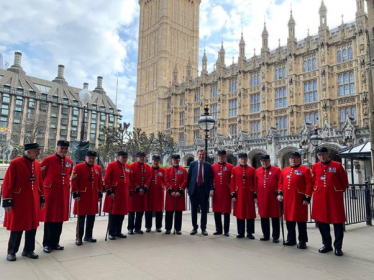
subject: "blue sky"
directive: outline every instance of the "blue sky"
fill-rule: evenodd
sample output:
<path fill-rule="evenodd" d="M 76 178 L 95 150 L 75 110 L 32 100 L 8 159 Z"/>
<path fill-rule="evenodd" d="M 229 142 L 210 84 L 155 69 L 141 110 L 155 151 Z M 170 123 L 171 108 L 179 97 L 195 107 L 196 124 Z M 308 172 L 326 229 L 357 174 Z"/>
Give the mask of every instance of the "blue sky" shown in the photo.
<path fill-rule="evenodd" d="M 118 94 L 118 107 L 122 110 L 123 120 L 133 123 L 133 107 L 136 91 L 139 5 L 137 0 L 78 0 L 14 0 L 10 1 L 1 1 L 0 6 L 0 52 L 3 56 L 3 60 L 12 65 L 15 51 L 23 52 L 22 66 L 28 75 L 53 81 L 57 74 L 57 66 L 61 64 L 65 65 L 65 78 L 71 86 L 82 87 L 84 82 L 88 82 L 90 91 L 96 87 L 96 76 L 104 76 L 103 86 L 109 96 L 115 101 L 116 84 L 119 79 Z M 261 46 L 261 35 L 265 19 L 269 36 L 270 49 L 276 48 L 280 39 L 281 46 L 286 44 L 288 30 L 287 25 L 292 5 L 293 15 L 296 22 L 296 37 L 300 40 L 306 37 L 308 28 L 311 35 L 318 33 L 320 0 L 202 0 L 200 8 L 200 68 L 204 47 L 208 57 L 208 70 L 213 71 L 222 40 L 226 53 L 226 66 L 231 65 L 233 60 L 237 62 L 240 37 L 242 30 L 246 44 L 246 55 L 249 59 L 254 53 L 259 54 Z M 355 0 L 324 0 L 328 10 L 327 21 L 330 28 L 340 25 L 342 21 L 347 22 L 355 19 L 356 5 Z"/>

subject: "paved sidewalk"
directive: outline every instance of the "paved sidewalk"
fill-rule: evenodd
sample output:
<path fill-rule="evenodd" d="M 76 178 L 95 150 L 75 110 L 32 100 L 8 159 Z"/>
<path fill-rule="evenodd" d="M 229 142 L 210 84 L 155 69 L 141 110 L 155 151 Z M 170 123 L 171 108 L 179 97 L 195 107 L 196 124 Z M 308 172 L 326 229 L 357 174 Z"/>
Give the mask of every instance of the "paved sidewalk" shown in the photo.
<path fill-rule="evenodd" d="M 64 224 L 61 244 L 65 246 L 65 251 L 54 251 L 50 254 L 43 253 L 41 244 L 43 233 L 43 225 L 39 227 L 36 238 L 37 242 L 35 252 L 40 255 L 38 260 L 32 260 L 21 256 L 21 251 L 17 255 L 17 262 L 6 262 L 6 251 L 9 234 L 4 228 L 0 228 L 0 279 L 156 279 L 255 279 L 374 279 L 374 228 L 363 224 L 347 226 L 343 247 L 344 257 L 337 257 L 331 252 L 327 254 L 320 254 L 317 249 L 321 247 L 321 239 L 318 231 L 312 223 L 308 227 L 309 241 L 307 250 L 300 250 L 295 247 L 283 247 L 281 243 L 262 242 L 258 239 L 262 236 L 259 219 L 256 220 L 256 240 L 242 239 L 236 239 L 236 220 L 232 216 L 231 225 L 231 237 L 213 236 L 214 228 L 214 219 L 211 213 L 208 217 L 208 237 L 203 237 L 200 232 L 195 236 L 190 236 L 191 222 L 189 213 L 184 213 L 183 220 L 183 234 L 179 236 L 153 232 L 130 236 L 126 239 L 120 239 L 113 241 L 104 241 L 107 223 L 106 218 L 98 218 L 95 224 L 94 235 L 98 240 L 97 244 L 86 243 L 78 248 L 74 243 L 75 222 L 68 222 Z M 20 248 L 22 252 L 23 241 Z M 123 224 L 127 224 L 127 218 Z"/>

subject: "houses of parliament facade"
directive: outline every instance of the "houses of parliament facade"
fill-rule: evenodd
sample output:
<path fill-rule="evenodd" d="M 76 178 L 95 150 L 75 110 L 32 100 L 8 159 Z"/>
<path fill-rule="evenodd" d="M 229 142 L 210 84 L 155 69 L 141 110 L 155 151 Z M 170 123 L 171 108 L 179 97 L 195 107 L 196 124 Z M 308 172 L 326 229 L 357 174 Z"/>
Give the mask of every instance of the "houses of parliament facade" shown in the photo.
<path fill-rule="evenodd" d="M 334 158 L 343 148 L 366 142 L 369 136 L 368 85 L 367 76 L 368 50 L 367 16 L 364 6 L 365 0 L 356 0 L 356 21 L 341 24 L 333 29 L 329 29 L 327 8 L 323 0 L 320 5 L 318 34 L 313 36 L 307 35 L 303 40 L 297 40 L 295 32 L 296 23 L 291 12 L 288 24 L 287 45 L 270 50 L 268 46 L 269 32 L 265 24 L 263 29 L 261 53 L 246 58 L 246 44 L 242 36 L 238 44 L 238 62 L 226 66 L 224 42 L 219 51 L 214 71 L 208 72 L 205 51 L 202 60 L 202 69 L 198 76 L 199 24 L 199 12 L 200 0 L 140 0 L 139 48 L 137 93 L 135 105 L 134 126 L 150 133 L 161 131 L 173 136 L 178 144 L 178 150 L 185 166 L 193 159 L 197 147 L 203 147 L 204 132 L 198 128 L 198 121 L 206 105 L 216 122 L 214 129 L 210 133 L 208 154 L 214 155 L 217 149 L 226 149 L 230 155 L 229 160 L 235 163 L 235 155 L 239 152 L 247 152 L 252 166 L 258 166 L 258 155 L 270 153 L 273 163 L 282 167 L 288 165 L 288 153 L 294 151 L 303 151 L 303 162 L 308 165 L 314 163 L 313 147 L 310 142 L 310 137 L 314 132 L 314 126 L 318 124 L 318 135 L 323 139 L 321 145 L 328 148 Z"/>

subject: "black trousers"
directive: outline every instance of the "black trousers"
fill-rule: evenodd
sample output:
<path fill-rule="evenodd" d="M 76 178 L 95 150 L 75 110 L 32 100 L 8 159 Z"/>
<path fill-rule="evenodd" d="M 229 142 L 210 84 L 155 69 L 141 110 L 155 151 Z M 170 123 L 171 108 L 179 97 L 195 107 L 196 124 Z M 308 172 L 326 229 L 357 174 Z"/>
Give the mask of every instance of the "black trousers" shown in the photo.
<path fill-rule="evenodd" d="M 244 235 L 245 233 L 245 229 L 246 227 L 247 235 L 253 234 L 255 231 L 255 220 L 253 219 L 238 219 L 237 217 L 237 226 L 238 234 L 240 235 Z M 245 223 L 247 224 L 245 228 Z"/>
<path fill-rule="evenodd" d="M 321 222 L 317 222 L 320 233 L 321 233 L 323 245 L 326 247 L 332 247 L 332 240 L 330 232 L 330 224 L 323 223 Z M 335 223 L 333 224 L 334 228 L 334 233 L 335 237 L 334 244 L 333 244 L 336 250 L 337 249 L 341 250 L 342 248 L 343 241 L 344 235 L 344 224 L 342 223 Z"/>
<path fill-rule="evenodd" d="M 61 232 L 62 232 L 63 222 L 45 222 L 44 225 L 43 245 L 43 247 L 46 246 L 53 247 L 59 244 Z"/>
<path fill-rule="evenodd" d="M 146 211 L 145 214 L 145 225 L 146 229 L 150 229 L 152 228 L 152 224 L 153 212 L 149 211 Z M 163 212 L 161 211 L 157 211 L 159 212 L 155 212 L 156 218 L 156 229 L 161 229 L 162 227 Z"/>
<path fill-rule="evenodd" d="M 8 245 L 8 254 L 15 254 L 18 252 L 23 232 L 24 231 L 11 231 L 9 240 Z M 35 241 L 36 229 L 32 229 L 34 230 L 25 231 L 25 243 L 23 251 L 29 253 L 33 252 L 35 249 Z"/>
<path fill-rule="evenodd" d="M 76 232 L 76 238 L 80 240 L 82 240 L 83 235 L 84 237 L 85 238 L 92 238 L 92 234 L 95 220 L 95 215 L 79 215 L 79 231 Z M 84 226 L 86 220 L 86 231 L 84 230 Z"/>
<path fill-rule="evenodd" d="M 200 227 L 202 231 L 206 230 L 207 218 L 207 211 L 209 195 L 208 197 L 206 193 L 204 186 L 198 187 L 196 184 L 194 192 L 190 197 L 191 203 L 191 208 L 192 224 L 194 229 L 196 230 L 198 229 L 197 218 L 197 214 L 198 208 L 200 205 L 201 213 Z"/>
<path fill-rule="evenodd" d="M 140 211 L 142 212 L 129 212 L 128 215 L 128 230 L 141 230 L 142 222 L 142 218 L 144 214 L 144 211 Z"/>
<path fill-rule="evenodd" d="M 288 233 L 287 236 L 287 240 L 291 242 L 296 242 L 296 222 L 298 226 L 299 237 L 298 235 L 298 238 L 299 242 L 308 242 L 307 228 L 307 224 L 306 222 L 302 222 L 286 221 L 286 225 Z"/>
<path fill-rule="evenodd" d="M 280 228 L 279 217 L 275 217 L 277 218 L 271 218 L 272 222 L 272 238 L 277 239 L 279 239 L 280 233 Z M 270 238 L 270 218 L 261 218 L 261 226 L 264 238 Z"/>
<path fill-rule="evenodd" d="M 228 233 L 229 232 L 230 220 L 230 213 L 228 213 L 214 212 L 214 217 L 215 221 L 216 229 L 217 232 L 221 233 L 223 232 L 222 223 L 222 213 L 224 216 L 224 233 Z"/>
<path fill-rule="evenodd" d="M 109 235 L 116 236 L 114 235 L 118 235 L 122 233 L 122 226 L 124 218 L 124 215 L 110 214 L 109 215 Z"/>
<path fill-rule="evenodd" d="M 175 222 L 174 227 L 176 231 L 181 231 L 182 221 L 182 211 L 166 211 L 165 220 L 165 229 L 170 231 L 172 228 L 173 222 L 173 218 L 175 212 Z"/>

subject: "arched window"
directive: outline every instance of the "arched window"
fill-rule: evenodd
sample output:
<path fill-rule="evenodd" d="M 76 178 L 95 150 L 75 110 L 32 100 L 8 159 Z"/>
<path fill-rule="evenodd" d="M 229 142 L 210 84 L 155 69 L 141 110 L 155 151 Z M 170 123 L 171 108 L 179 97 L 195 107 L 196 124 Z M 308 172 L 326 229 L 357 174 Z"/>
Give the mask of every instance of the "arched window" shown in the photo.
<path fill-rule="evenodd" d="M 316 58 L 314 57 L 312 61 L 312 66 L 313 70 L 316 70 L 317 66 L 316 68 Z"/>
<path fill-rule="evenodd" d="M 337 63 L 341 63 L 342 61 L 341 52 L 339 49 L 337 52 Z"/>
<path fill-rule="evenodd" d="M 354 83 L 354 72 L 352 72 L 354 71 L 350 72 L 350 83 Z"/>
<path fill-rule="evenodd" d="M 343 50 L 343 62 L 347 61 L 347 51 L 345 47 Z"/>
<path fill-rule="evenodd" d="M 307 72 L 307 64 L 306 60 L 304 60 L 303 67 L 303 72 Z"/>
<path fill-rule="evenodd" d="M 278 80 L 278 69 L 276 69 L 275 72 L 275 80 Z"/>
<path fill-rule="evenodd" d="M 310 58 L 308 61 L 308 71 L 311 71 L 312 69 L 312 62 Z"/>
<path fill-rule="evenodd" d="M 351 114 L 351 115 L 355 120 L 356 118 L 356 108 L 354 107 L 352 107 Z"/>
<path fill-rule="evenodd" d="M 348 60 L 353 60 L 353 54 L 352 47 L 349 47 L 348 50 Z"/>
<path fill-rule="evenodd" d="M 340 109 L 340 122 L 342 122 L 342 124 L 345 120 L 345 113 L 344 109 Z"/>

